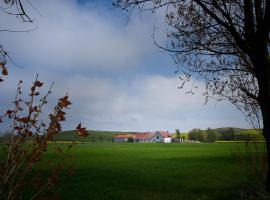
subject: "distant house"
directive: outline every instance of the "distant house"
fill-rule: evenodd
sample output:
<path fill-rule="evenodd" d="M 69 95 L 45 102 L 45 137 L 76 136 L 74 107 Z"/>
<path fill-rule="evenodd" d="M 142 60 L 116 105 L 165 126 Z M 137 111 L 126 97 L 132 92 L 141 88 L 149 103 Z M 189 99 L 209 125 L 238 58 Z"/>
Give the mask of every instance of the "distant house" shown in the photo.
<path fill-rule="evenodd" d="M 139 133 L 135 134 L 135 142 L 148 142 L 151 138 L 153 135 L 154 134 L 150 132 L 146 132 L 144 133 Z"/>
<path fill-rule="evenodd" d="M 135 143 L 136 142 L 143 142 L 160 143 L 170 143 L 172 142 L 172 138 L 169 132 L 167 131 L 157 131 L 155 132 L 148 132 L 142 133 L 130 134 L 120 135 L 114 136 L 114 141 L 117 142 L 127 142 L 128 140 L 128 138 L 132 137 Z"/>
<path fill-rule="evenodd" d="M 113 141 L 116 142 L 128 142 L 128 139 L 131 138 L 134 140 L 135 140 L 135 135 L 133 134 L 121 134 L 123 135 L 118 135 L 113 137 Z"/>

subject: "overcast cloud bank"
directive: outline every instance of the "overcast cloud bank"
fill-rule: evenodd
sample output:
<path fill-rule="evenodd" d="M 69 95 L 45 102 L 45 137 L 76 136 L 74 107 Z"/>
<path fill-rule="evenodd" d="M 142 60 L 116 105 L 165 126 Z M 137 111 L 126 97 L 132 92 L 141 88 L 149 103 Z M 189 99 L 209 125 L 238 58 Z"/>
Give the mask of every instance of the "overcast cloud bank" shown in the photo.
<path fill-rule="evenodd" d="M 0 25 L 12 29 L 22 30 L 37 29 L 26 33 L 11 33 L 1 32 L 0 34 L 4 45 L 19 66 L 10 66 L 10 74 L 5 84 L 0 86 L 5 100 L 1 99 L 2 105 L 6 105 L 14 95 L 17 82 L 22 79 L 28 88 L 36 73 L 40 73 L 40 78 L 48 85 L 55 80 L 54 93 L 50 100 L 54 101 L 68 91 L 73 103 L 68 115 L 69 119 L 65 125 L 65 129 L 73 129 L 78 122 L 82 121 L 89 129 L 106 130 L 139 131 L 156 130 L 165 130 L 174 131 L 177 127 L 182 131 L 186 131 L 196 127 L 200 128 L 232 126 L 241 127 L 249 127 L 243 116 L 233 106 L 226 102 L 204 104 L 204 99 L 202 95 L 204 87 L 202 82 L 195 81 L 199 88 L 194 95 L 185 95 L 185 90 L 178 90 L 180 83 L 177 76 L 173 74 L 172 68 L 165 64 L 167 59 L 166 54 L 156 54 L 158 50 L 153 44 L 151 37 L 155 20 L 148 16 L 142 21 L 134 19 L 126 26 L 123 17 L 115 10 L 102 10 L 101 6 L 96 7 L 90 3 L 86 6 L 79 5 L 76 1 L 54 0 L 42 1 L 32 1 L 38 12 L 30 8 L 32 16 L 36 19 L 36 23 L 32 25 L 23 25 L 8 17 L 0 15 L 3 20 Z M 166 39 L 159 36 L 161 41 Z M 138 73 L 137 68 L 142 68 Z"/>

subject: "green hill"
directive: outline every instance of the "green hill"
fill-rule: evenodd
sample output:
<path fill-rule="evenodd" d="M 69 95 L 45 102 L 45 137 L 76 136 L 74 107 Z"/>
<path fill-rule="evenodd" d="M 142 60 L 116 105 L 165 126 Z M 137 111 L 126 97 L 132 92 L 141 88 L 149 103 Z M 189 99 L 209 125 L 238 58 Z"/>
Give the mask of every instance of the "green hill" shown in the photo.
<path fill-rule="evenodd" d="M 113 136 L 121 134 L 133 134 L 136 132 L 131 132 L 111 131 L 95 131 L 89 130 L 89 136 L 85 138 L 76 137 L 75 135 L 75 131 L 66 131 L 59 133 L 55 139 L 55 140 L 60 141 L 71 141 L 73 140 L 85 142 L 111 142 L 113 137 Z M 259 140 L 263 140 L 263 137 L 254 129 L 245 129 L 230 127 L 223 127 L 225 128 L 221 128 L 211 129 L 215 131 L 220 135 L 230 135 L 232 132 L 234 135 L 234 139 L 232 140 L 253 140 L 257 141 Z M 186 136 L 186 138 L 188 138 L 188 134 L 187 132 L 183 132 L 182 134 L 181 132 L 181 136 Z M 176 137 L 176 133 L 172 133 L 172 137 Z M 206 133 L 206 130 L 201 130 L 205 133 Z"/>
<path fill-rule="evenodd" d="M 113 137 L 113 136 L 121 134 L 133 134 L 137 132 L 132 132 L 110 131 L 98 131 L 88 130 L 89 136 L 84 138 L 76 136 L 76 132 L 74 131 L 64 131 L 59 133 L 55 138 L 56 141 L 71 141 L 92 142 L 111 142 Z M 221 128 L 211 129 L 217 132 L 219 136 L 219 140 L 234 140 L 239 141 L 243 140 L 244 141 L 249 140 L 256 141 L 260 141 L 264 140 L 262 135 L 261 135 L 254 129 L 244 129 L 229 127 L 224 127 L 226 128 Z M 0 135 L 0 143 L 2 143 L 8 140 L 8 135 L 4 134 Z M 222 139 L 221 135 L 222 136 L 231 135 L 231 133 L 233 133 L 234 137 L 233 139 Z M 188 133 L 186 132 L 181 132 L 181 136 L 185 136 L 185 138 L 188 138 Z M 176 137 L 176 133 L 172 133 L 172 137 Z M 205 132 L 206 134 L 206 130 L 202 130 L 204 134 Z"/>
<path fill-rule="evenodd" d="M 134 132 L 129 132 L 111 131 L 96 131 L 88 130 L 89 136 L 84 138 L 76 136 L 76 132 L 74 131 L 64 131 L 58 134 L 55 138 L 55 140 L 60 141 L 73 141 L 73 140 L 85 142 L 111 142 L 113 137 L 113 136 L 121 134 L 134 134 Z"/>

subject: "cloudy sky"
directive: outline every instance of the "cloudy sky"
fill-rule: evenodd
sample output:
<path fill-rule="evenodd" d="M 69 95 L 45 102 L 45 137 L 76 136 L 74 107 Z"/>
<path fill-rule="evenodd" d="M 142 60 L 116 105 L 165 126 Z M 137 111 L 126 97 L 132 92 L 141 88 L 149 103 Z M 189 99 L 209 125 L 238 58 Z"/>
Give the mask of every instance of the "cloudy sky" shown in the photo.
<path fill-rule="evenodd" d="M 23 80 L 26 89 L 38 73 L 47 88 L 54 80 L 55 84 L 48 109 L 56 102 L 57 98 L 64 95 L 68 92 L 73 103 L 68 116 L 68 120 L 64 124 L 64 130 L 73 129 L 79 121 L 90 129 L 97 130 L 139 131 L 158 130 L 165 130 L 174 131 L 177 127 L 181 131 L 187 131 L 193 128 L 222 127 L 232 126 L 246 128 L 250 127 L 241 113 L 228 103 L 211 101 L 205 106 L 203 96 L 204 88 L 203 83 L 198 80 L 192 82 L 198 86 L 195 94 L 186 95 L 185 93 L 191 85 L 180 91 L 178 87 L 181 83 L 178 78 L 179 74 L 175 74 L 176 67 L 170 55 L 154 46 L 152 37 L 154 29 L 156 37 L 161 43 L 166 42 L 166 26 L 164 26 L 164 13 L 161 11 L 155 14 L 149 14 L 145 13 L 141 16 L 136 12 L 129 18 L 128 14 L 111 6 L 111 0 L 34 0 L 31 5 L 25 5 L 29 15 L 36 21 L 32 24 L 22 24 L 15 18 L 0 13 L 0 29 L 19 30 L 31 30 L 30 32 L 16 33 L 0 32 L 1 43 L 9 53 L 15 64 L 8 62 L 10 75 L 6 78 L 6 82 L 0 85 L 1 92 L 0 105 L 7 105 L 14 96 L 17 82 Z"/>

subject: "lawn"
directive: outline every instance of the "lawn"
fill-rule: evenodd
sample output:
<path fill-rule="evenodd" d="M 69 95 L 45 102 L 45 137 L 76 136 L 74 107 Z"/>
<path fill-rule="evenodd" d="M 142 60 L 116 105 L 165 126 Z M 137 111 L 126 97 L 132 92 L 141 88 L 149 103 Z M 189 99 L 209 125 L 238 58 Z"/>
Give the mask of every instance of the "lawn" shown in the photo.
<path fill-rule="evenodd" d="M 148 144 L 100 143 L 87 143 L 75 145 L 73 152 L 79 155 L 74 165 L 77 173 L 73 176 L 68 176 L 62 177 L 62 181 L 58 186 L 61 188 L 59 192 L 63 199 L 85 199 L 100 200 L 104 199 L 111 200 L 145 200 L 196 199 L 239 199 L 243 190 L 251 179 L 250 178 L 249 172 L 233 154 L 239 146 L 243 149 L 243 144 Z M 53 153 L 49 151 L 46 156 L 47 158 L 54 157 Z"/>

